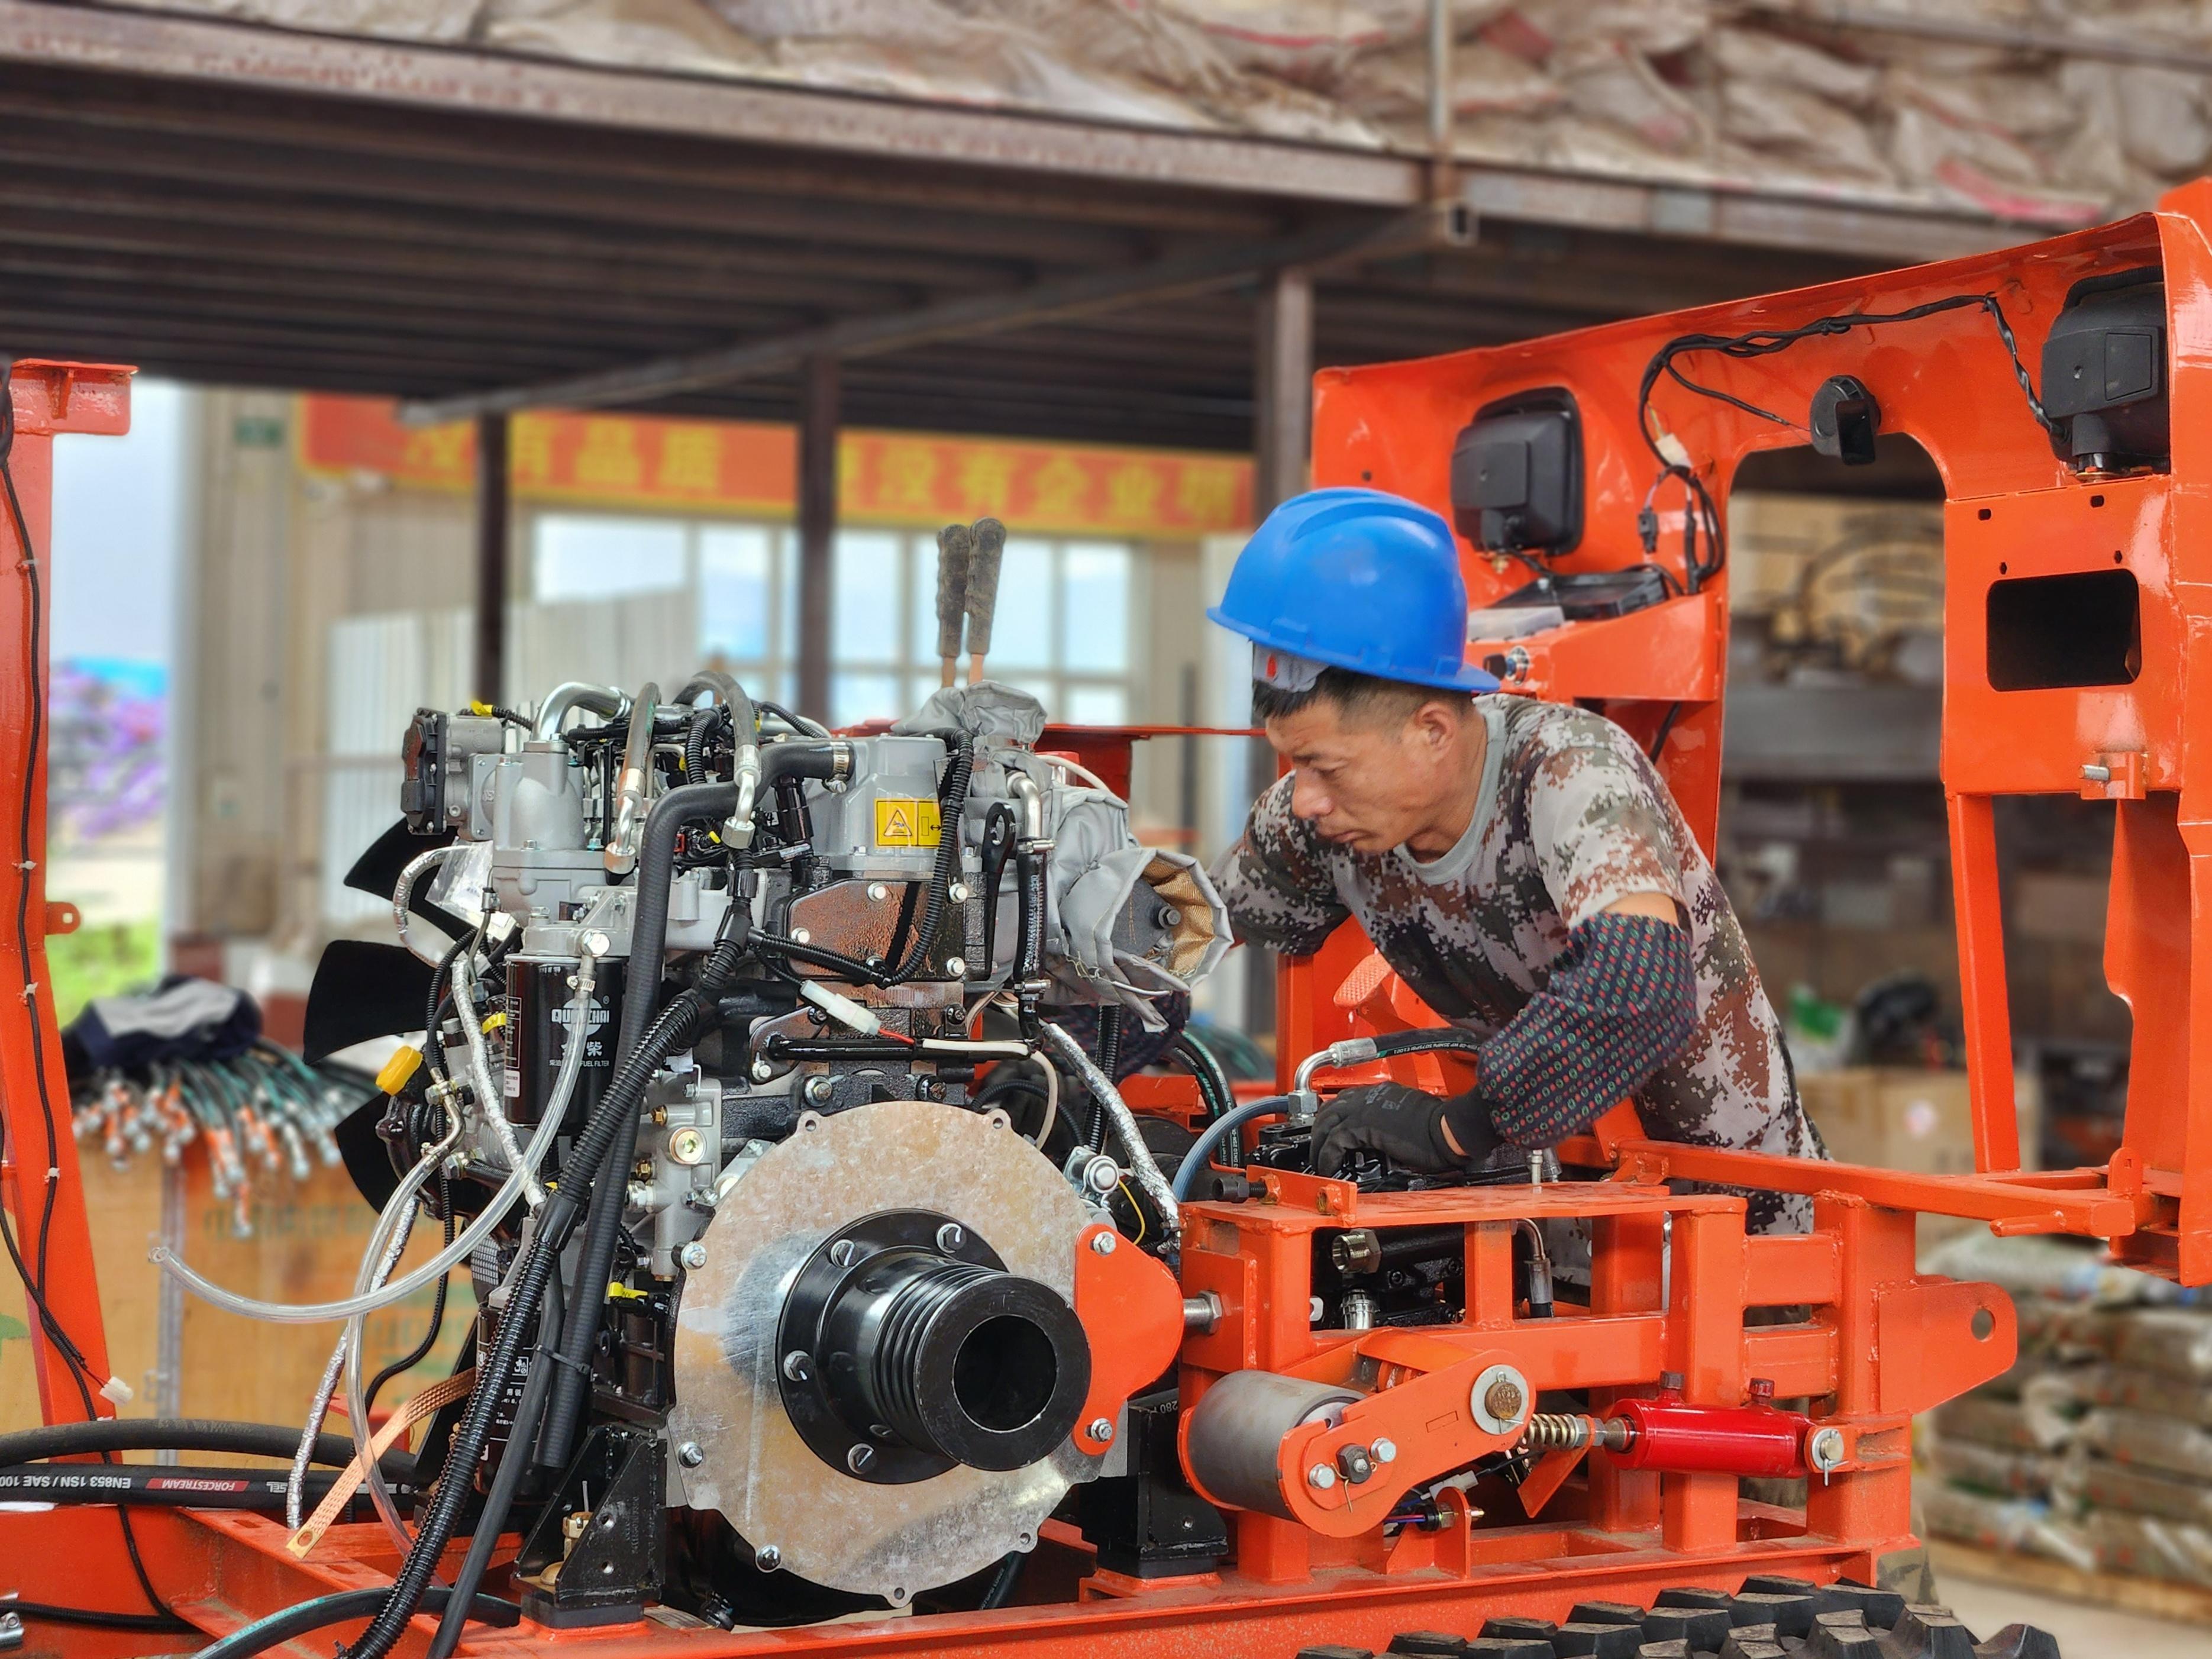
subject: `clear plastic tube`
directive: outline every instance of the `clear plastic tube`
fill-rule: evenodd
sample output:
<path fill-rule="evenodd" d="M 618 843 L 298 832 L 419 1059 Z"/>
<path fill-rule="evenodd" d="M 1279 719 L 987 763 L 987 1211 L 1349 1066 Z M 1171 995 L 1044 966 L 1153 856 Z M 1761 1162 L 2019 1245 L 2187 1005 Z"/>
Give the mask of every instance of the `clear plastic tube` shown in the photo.
<path fill-rule="evenodd" d="M 544 1117 L 523 1152 L 523 1162 L 496 1192 L 479 1218 L 428 1262 L 375 1291 L 320 1304 L 282 1304 L 243 1296 L 207 1280 L 164 1246 L 155 1245 L 149 1259 L 193 1295 L 225 1311 L 278 1323 L 314 1323 L 349 1319 L 395 1304 L 446 1274 L 495 1230 L 522 1191 L 526 1174 L 532 1176 L 557 1134 L 580 1072 L 584 1042 L 569 1042 Z M 580 1034 L 587 1030 L 594 962 L 586 957 L 580 971 L 570 1030 Z M 419 1164 L 394 1194 L 393 1205 L 411 1200 L 429 1173 Z"/>
<path fill-rule="evenodd" d="M 463 951 L 455 959 L 452 976 L 456 1003 L 470 1057 L 471 1076 L 478 1109 L 489 1124 L 510 1170 L 523 1170 L 523 1155 L 514 1128 L 505 1113 L 502 1098 L 492 1082 L 488 1048 L 475 1009 L 475 980 L 468 951 Z M 531 1172 L 525 1170 L 524 1199 L 532 1212 L 544 1202 L 545 1194 Z"/>

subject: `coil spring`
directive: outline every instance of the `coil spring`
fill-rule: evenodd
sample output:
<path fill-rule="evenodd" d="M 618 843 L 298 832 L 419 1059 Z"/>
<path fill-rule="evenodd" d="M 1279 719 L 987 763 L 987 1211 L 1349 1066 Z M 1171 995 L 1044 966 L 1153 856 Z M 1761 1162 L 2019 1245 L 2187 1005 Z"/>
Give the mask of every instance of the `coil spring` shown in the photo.
<path fill-rule="evenodd" d="M 1531 1416 L 1519 1447 L 1534 1451 L 1578 1449 L 1590 1443 L 1590 1419 L 1577 1413 L 1535 1413 Z"/>

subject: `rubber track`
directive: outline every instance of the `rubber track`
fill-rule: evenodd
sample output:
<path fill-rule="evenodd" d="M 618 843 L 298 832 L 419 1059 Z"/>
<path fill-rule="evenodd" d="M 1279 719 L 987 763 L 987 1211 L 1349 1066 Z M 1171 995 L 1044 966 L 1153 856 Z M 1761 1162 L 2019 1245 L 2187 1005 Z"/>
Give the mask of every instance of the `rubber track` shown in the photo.
<path fill-rule="evenodd" d="M 1782 1576 L 1754 1575 L 1735 1594 L 1697 1587 L 1662 1590 L 1648 1607 L 1598 1600 L 1577 1603 L 1564 1624 L 1520 1616 L 1491 1617 L 1473 1638 L 1425 1630 L 1400 1632 L 1384 1651 L 1398 1659 L 1699 1659 L 1700 1655 L 1725 1659 L 2063 1659 L 2056 1639 L 2039 1628 L 2015 1623 L 1980 1641 L 1944 1607 L 1907 1603 L 1901 1595 L 1845 1580 L 1825 1586 Z M 1370 1650 L 1318 1644 L 1300 1650 L 1296 1659 L 1376 1659 Z"/>

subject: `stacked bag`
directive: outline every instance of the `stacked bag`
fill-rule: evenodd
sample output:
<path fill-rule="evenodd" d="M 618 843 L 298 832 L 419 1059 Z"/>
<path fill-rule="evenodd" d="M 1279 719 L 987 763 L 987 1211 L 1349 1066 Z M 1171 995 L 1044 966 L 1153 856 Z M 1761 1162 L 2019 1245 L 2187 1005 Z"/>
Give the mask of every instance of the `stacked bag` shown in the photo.
<path fill-rule="evenodd" d="M 2049 1557 L 2081 1569 L 2147 1577 L 2212 1589 L 2212 1304 L 2153 1276 L 2104 1263 L 2095 1247 L 2069 1241 L 1962 1236 L 1931 1255 L 1935 1271 L 1999 1284 L 2012 1293 L 2020 1318 L 2021 1358 L 2003 1376 L 1929 1413 L 1916 1440 L 1923 1465 L 1922 1501 L 1928 1532 L 1988 1548 Z"/>

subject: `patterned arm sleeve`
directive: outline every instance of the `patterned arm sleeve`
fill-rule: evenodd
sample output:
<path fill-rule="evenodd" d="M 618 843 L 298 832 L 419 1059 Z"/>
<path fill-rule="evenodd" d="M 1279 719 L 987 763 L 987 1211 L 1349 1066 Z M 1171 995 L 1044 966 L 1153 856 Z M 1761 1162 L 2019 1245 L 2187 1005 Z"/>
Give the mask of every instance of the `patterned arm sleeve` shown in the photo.
<path fill-rule="evenodd" d="M 1613 723 L 1591 717 L 1596 729 L 1578 733 L 1546 755 L 1531 780 L 1528 801 L 1530 831 L 1540 870 L 1559 915 L 1571 931 L 1625 896 L 1643 893 L 1662 894 L 1687 907 L 1675 815 L 1663 794 L 1664 785 L 1632 739 Z"/>
<path fill-rule="evenodd" d="M 1481 1110 L 1500 1140 L 1521 1148 L 1543 1147 L 1584 1129 L 1614 1103 L 1632 1094 L 1687 1041 L 1697 1022 L 1696 995 L 1688 940 L 1682 929 L 1650 916 L 1601 914 L 1573 928 L 1568 950 L 1555 962 L 1548 982 L 1480 1053 L 1477 1090 L 1460 1110 Z"/>
<path fill-rule="evenodd" d="M 1290 811 L 1290 779 L 1280 780 L 1255 802 L 1243 837 L 1218 860 L 1210 874 L 1227 908 L 1238 937 L 1295 955 L 1311 954 L 1349 915 L 1339 895 L 1324 846 L 1314 831 Z"/>

